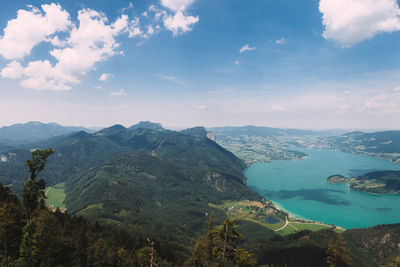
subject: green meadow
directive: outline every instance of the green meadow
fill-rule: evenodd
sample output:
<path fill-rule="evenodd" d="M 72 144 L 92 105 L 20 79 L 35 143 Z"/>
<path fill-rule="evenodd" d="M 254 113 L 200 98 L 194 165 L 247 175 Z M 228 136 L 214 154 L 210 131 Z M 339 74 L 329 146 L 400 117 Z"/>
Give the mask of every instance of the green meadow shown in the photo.
<path fill-rule="evenodd" d="M 46 202 L 46 206 L 56 208 L 65 208 L 65 206 L 64 201 L 66 196 L 64 190 L 65 185 L 64 183 L 60 183 L 51 187 L 47 187 L 45 193 L 46 191 L 46 198 L 47 196 Z"/>

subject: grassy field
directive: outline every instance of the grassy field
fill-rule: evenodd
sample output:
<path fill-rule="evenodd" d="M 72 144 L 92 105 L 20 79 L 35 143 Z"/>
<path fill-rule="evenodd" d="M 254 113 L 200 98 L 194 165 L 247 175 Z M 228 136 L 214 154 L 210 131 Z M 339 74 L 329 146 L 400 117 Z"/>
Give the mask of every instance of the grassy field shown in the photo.
<path fill-rule="evenodd" d="M 244 220 L 256 223 L 260 225 L 275 231 L 282 236 L 294 233 L 298 231 L 304 230 L 317 231 L 323 229 L 329 229 L 333 226 L 324 224 L 303 222 L 296 221 L 291 217 L 286 227 L 285 226 L 286 220 L 276 209 L 271 202 L 262 203 L 253 201 L 241 201 L 237 202 L 227 201 L 220 205 L 209 204 L 213 207 L 224 211 L 228 217 L 237 220 Z M 272 224 L 267 223 L 265 219 L 268 217 L 271 217 L 280 220 L 276 223 Z M 343 230 L 335 229 L 336 232 L 343 232 Z"/>
<path fill-rule="evenodd" d="M 46 206 L 52 207 L 55 208 L 65 208 L 65 206 L 64 201 L 66 196 L 64 190 L 64 183 L 60 183 L 56 185 L 51 187 L 47 187 L 45 192 L 46 192 L 47 199 L 46 200 Z"/>

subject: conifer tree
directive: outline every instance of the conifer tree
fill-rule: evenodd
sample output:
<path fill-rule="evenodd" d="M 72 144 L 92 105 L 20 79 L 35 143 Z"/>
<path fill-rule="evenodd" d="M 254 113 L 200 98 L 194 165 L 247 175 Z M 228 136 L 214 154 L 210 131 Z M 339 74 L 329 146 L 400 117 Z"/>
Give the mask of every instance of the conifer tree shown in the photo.
<path fill-rule="evenodd" d="M 20 257 L 18 260 L 18 264 L 22 266 L 37 266 L 38 262 L 37 263 L 38 258 L 36 254 L 38 249 L 33 243 L 32 236 L 36 228 L 35 222 L 31 221 L 32 212 L 36 210 L 38 207 L 45 208 L 45 193 L 44 191 L 46 183 L 43 179 L 38 180 L 37 178 L 39 173 L 44 169 L 48 157 L 54 152 L 53 149 L 41 150 L 38 149 L 31 152 L 31 159 L 24 164 L 28 166 L 30 175 L 29 180 L 24 184 L 22 192 L 23 204 L 26 214 L 26 225 L 24 228 L 24 232 L 20 248 Z"/>
<path fill-rule="evenodd" d="M 351 266 L 351 258 L 348 253 L 348 249 L 347 249 L 345 240 L 344 240 L 342 235 L 338 235 L 335 244 L 332 239 L 330 240 L 328 248 L 326 252 L 327 256 L 327 263 L 328 263 L 330 267 L 344 267 Z"/>
<path fill-rule="evenodd" d="M 227 218 L 222 224 L 220 229 L 218 231 L 218 235 L 219 239 L 223 242 L 223 245 L 221 253 L 221 262 L 223 267 L 225 263 L 227 258 L 233 259 L 234 255 L 234 250 L 231 244 L 238 239 L 243 239 L 243 238 L 242 234 L 238 232 L 235 228 L 235 220 L 230 220 L 232 219 Z"/>
<path fill-rule="evenodd" d="M 47 159 L 54 151 L 53 149 L 41 150 L 38 149 L 31 152 L 31 159 L 26 162 L 25 165 L 28 166 L 30 175 L 29 180 L 24 184 L 23 189 L 21 194 L 23 198 L 23 204 L 26 210 L 27 222 L 29 225 L 31 214 L 38 206 L 44 209 L 45 203 L 44 201 L 45 197 L 45 193 L 44 191 L 46 182 L 42 179 L 38 180 L 37 178 L 39 173 L 44 169 Z"/>

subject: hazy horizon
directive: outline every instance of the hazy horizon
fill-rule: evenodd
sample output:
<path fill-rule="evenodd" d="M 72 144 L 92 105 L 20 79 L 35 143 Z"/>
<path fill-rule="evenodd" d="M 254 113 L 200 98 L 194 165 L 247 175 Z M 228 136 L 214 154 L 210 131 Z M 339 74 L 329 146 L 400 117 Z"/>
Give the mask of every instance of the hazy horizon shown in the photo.
<path fill-rule="evenodd" d="M 255 125 L 251 124 L 237 125 L 216 125 L 212 126 L 200 125 L 176 126 L 166 125 L 157 121 L 150 121 L 153 123 L 160 123 L 164 129 L 175 130 L 177 131 L 199 126 L 205 127 L 206 129 L 226 127 L 243 127 L 247 126 L 264 127 L 272 128 L 289 129 L 305 130 L 320 131 L 343 131 L 347 132 L 358 131 L 368 132 L 389 131 L 400 131 L 400 128 L 377 129 L 371 128 L 354 128 L 350 129 L 334 128 L 305 128 L 283 127 L 277 127 L 269 125 Z M 121 125 L 127 128 L 144 121 L 139 121 L 128 124 L 115 123 L 113 124 L 101 126 L 86 125 L 82 125 L 68 124 L 68 125 L 56 122 L 27 121 L 26 122 L 22 122 L 6 125 L 1 125 L 0 123 L 0 128 L 5 127 L 9 127 L 18 124 L 24 124 L 34 122 L 38 122 L 44 124 L 50 124 L 54 123 L 62 126 L 69 127 L 82 127 L 87 128 L 93 130 L 99 130 L 117 125 Z"/>

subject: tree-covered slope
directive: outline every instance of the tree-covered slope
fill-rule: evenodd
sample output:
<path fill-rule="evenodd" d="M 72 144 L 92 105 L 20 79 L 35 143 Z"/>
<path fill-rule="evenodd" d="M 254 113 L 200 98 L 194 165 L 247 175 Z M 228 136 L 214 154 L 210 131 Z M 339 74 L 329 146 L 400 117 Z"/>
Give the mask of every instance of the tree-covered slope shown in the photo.
<path fill-rule="evenodd" d="M 145 233 L 151 236 L 166 235 L 176 238 L 185 240 L 194 233 L 200 230 L 203 223 L 211 212 L 221 213 L 209 207 L 210 202 L 218 202 L 224 199 L 240 199 L 247 198 L 259 200 L 260 196 L 252 191 L 243 184 L 228 177 L 205 168 L 191 167 L 183 164 L 179 165 L 171 160 L 146 152 L 141 151 L 124 154 L 100 166 L 84 172 L 73 179 L 67 181 L 66 197 L 66 205 L 69 211 L 116 226 L 121 226 L 133 233 Z M 217 216 L 222 218 L 223 214 Z"/>

